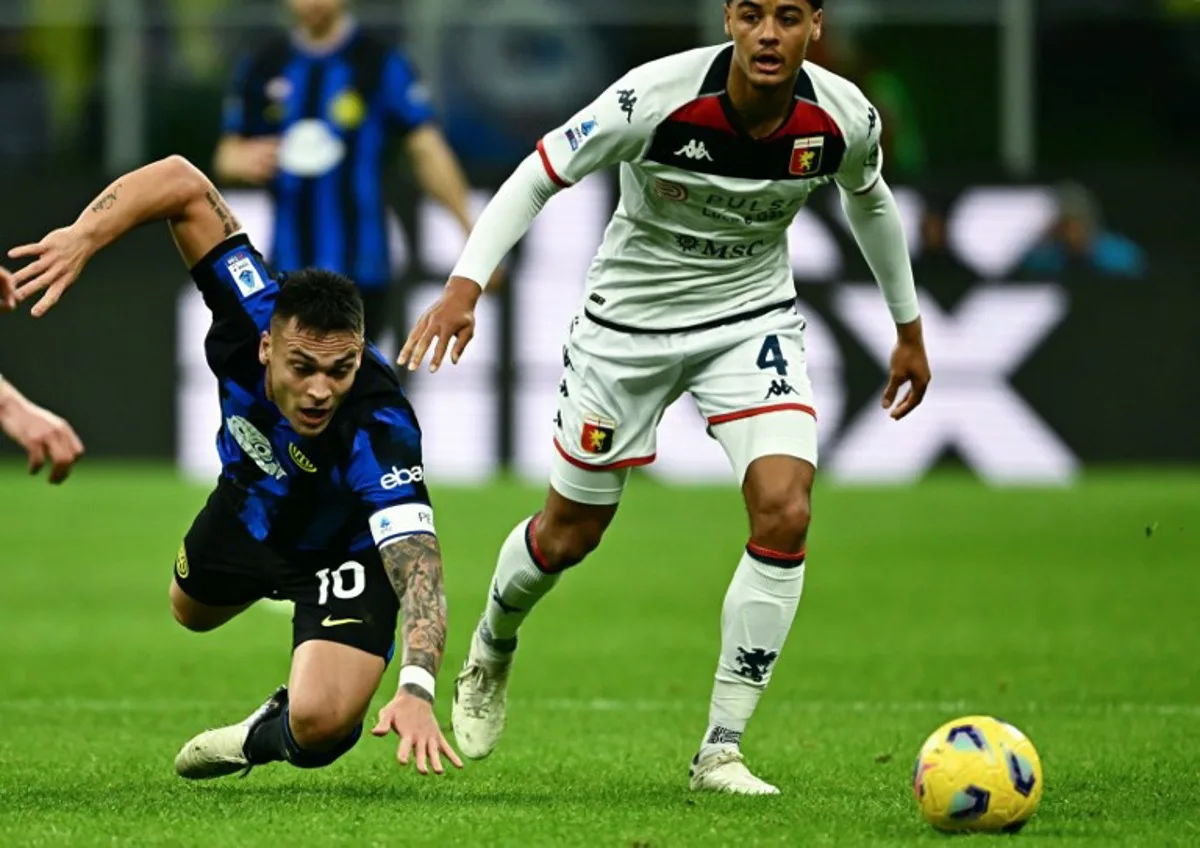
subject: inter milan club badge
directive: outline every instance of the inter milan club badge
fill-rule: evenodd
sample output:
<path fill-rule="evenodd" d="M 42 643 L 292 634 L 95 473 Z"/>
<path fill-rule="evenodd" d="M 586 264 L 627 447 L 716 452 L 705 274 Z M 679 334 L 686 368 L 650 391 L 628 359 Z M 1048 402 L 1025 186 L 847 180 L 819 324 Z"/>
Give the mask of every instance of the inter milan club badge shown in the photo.
<path fill-rule="evenodd" d="M 581 438 L 581 446 L 584 451 L 594 454 L 604 454 L 611 451 L 616 422 L 598 416 L 588 415 L 584 420 Z"/>
<path fill-rule="evenodd" d="M 824 136 L 811 136 L 797 139 L 794 144 L 789 170 L 791 174 L 798 176 L 811 176 L 817 174 L 820 170 L 825 140 Z"/>

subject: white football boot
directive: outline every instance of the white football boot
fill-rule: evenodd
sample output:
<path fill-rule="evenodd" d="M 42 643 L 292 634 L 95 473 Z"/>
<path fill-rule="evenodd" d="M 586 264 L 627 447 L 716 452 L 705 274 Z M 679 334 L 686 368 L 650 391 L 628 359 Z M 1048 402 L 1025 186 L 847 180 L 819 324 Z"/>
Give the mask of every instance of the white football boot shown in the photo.
<path fill-rule="evenodd" d="M 489 755 L 496 746 L 505 727 L 507 686 L 512 662 L 512 654 L 498 656 L 480 643 L 481 638 L 477 628 L 473 635 L 468 655 L 456 680 L 452 711 L 452 728 L 461 754 L 472 759 L 481 759 Z"/>
<path fill-rule="evenodd" d="M 175 771 L 182 777 L 190 779 L 207 779 L 225 776 L 239 772 L 248 773 L 251 766 L 243 749 L 251 731 L 260 723 L 282 712 L 287 702 L 287 688 L 281 685 L 265 703 L 243 721 L 233 725 L 204 731 L 185 744 L 175 759 Z"/>
<path fill-rule="evenodd" d="M 723 749 L 715 752 L 701 759 L 698 754 L 694 759 L 689 769 L 689 783 L 691 791 L 707 791 L 746 795 L 779 795 L 781 790 L 753 775 L 745 765 L 743 756 L 739 751 Z"/>

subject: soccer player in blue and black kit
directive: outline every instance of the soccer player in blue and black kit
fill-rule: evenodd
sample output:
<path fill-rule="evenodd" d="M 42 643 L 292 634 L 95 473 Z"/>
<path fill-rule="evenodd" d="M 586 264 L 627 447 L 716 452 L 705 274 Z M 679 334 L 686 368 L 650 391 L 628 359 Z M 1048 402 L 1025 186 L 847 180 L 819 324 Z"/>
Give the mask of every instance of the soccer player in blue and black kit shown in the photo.
<path fill-rule="evenodd" d="M 164 219 L 214 318 L 206 340 L 207 360 L 219 381 L 223 424 L 216 439 L 223 466 L 218 485 L 193 523 L 177 555 L 170 597 L 174 618 L 193 632 L 217 628 L 263 597 L 294 601 L 291 680 L 243 722 L 204 732 L 187 743 L 176 758 L 176 771 L 187 779 L 217 777 L 278 760 L 308 769 L 330 764 L 357 743 L 366 711 L 394 650 L 397 615 L 403 611 L 404 644 L 397 696 L 381 711 L 374 735 L 399 734 L 399 761 L 406 765 L 414 751 L 418 771 L 442 773 L 441 755 L 461 765 L 433 718 L 434 683 L 443 655 L 446 625 L 442 562 L 423 472 L 420 429 L 390 366 L 363 338 L 362 302 L 352 281 L 328 270 L 303 270 L 289 276 L 273 276 L 210 181 L 186 160 L 174 156 L 123 175 L 90 204 L 73 224 L 8 254 L 30 262 L 12 276 L 18 302 L 44 292 L 32 311 L 38 317 L 54 305 L 96 252 L 143 223 Z"/>
<path fill-rule="evenodd" d="M 316 265 L 354 278 L 364 299 L 367 339 L 378 342 L 387 320 L 388 296 L 392 275 L 384 194 L 384 176 L 391 142 L 401 138 L 419 187 L 449 210 L 466 233 L 471 229 L 468 186 L 457 159 L 437 127 L 434 109 L 410 62 L 399 52 L 361 28 L 346 9 L 346 0 L 288 0 L 296 29 L 271 41 L 239 63 L 225 107 L 223 133 L 213 161 L 218 180 L 270 187 L 276 213 L 269 259 L 272 267 L 285 272 Z"/>

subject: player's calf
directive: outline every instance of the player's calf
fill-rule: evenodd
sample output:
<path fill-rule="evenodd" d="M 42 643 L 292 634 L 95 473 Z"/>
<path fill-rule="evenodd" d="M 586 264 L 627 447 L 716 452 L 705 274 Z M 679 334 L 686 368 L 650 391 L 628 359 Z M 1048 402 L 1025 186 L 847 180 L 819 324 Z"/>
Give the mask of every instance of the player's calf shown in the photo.
<path fill-rule="evenodd" d="M 598 545 L 616 510 L 616 504 L 583 504 L 568 499 L 551 489 L 543 511 L 517 525 L 502 545 L 482 620 L 472 637 L 469 653 L 456 680 L 452 717 L 453 727 L 461 752 L 474 760 L 488 755 L 496 745 L 505 727 L 508 679 L 519 627 L 537 602 L 555 586 L 563 570 L 582 561 Z"/>
<path fill-rule="evenodd" d="M 570 500 L 551 489 L 542 512 L 534 517 L 531 538 L 531 554 L 539 568 L 548 573 L 558 573 L 581 562 L 598 547 L 617 510 L 617 504 L 585 504 Z"/>
<path fill-rule="evenodd" d="M 724 599 L 721 622 L 722 642 L 710 708 L 710 719 L 696 763 L 723 763 L 721 773 L 742 773 L 729 757 L 738 751 L 743 732 L 769 682 L 795 616 L 803 588 L 806 555 L 804 547 L 810 519 L 810 492 L 814 470 L 811 464 L 793 457 L 769 456 L 755 460 L 748 469 L 743 488 L 753 531 Z M 700 788 L 713 788 L 706 779 Z"/>

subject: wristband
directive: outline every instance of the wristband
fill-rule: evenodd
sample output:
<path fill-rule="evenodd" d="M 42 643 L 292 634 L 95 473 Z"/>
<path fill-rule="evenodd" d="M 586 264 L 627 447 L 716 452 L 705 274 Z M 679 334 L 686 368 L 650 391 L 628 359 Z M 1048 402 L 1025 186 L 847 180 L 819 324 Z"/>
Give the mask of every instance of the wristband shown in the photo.
<path fill-rule="evenodd" d="M 435 697 L 435 678 L 430 672 L 420 666 L 411 665 L 400 668 L 398 687 L 412 684 L 427 692 L 431 700 Z"/>

